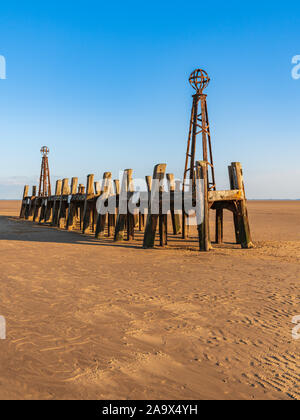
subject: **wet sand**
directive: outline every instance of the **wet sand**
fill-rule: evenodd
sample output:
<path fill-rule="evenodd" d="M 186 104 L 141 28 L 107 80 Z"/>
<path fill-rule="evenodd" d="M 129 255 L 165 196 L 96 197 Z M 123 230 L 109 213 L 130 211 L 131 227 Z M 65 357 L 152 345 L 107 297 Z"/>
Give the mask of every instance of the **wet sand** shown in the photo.
<path fill-rule="evenodd" d="M 249 201 L 249 213 L 255 249 L 243 250 L 233 244 L 232 216 L 227 213 L 225 225 L 225 244 L 208 253 L 198 253 L 195 240 L 181 249 L 181 240 L 171 240 L 168 249 L 142 250 L 139 242 L 114 244 L 111 239 L 95 240 L 92 236 L 60 230 L 18 220 L 20 202 L 1 201 L 0 206 L 0 250 L 1 254 L 0 315 L 5 316 L 7 324 L 7 340 L 0 340 L 0 399 L 267 399 L 300 399 L 300 340 L 292 340 L 292 318 L 300 313 L 299 285 L 300 275 L 300 202 Z"/>

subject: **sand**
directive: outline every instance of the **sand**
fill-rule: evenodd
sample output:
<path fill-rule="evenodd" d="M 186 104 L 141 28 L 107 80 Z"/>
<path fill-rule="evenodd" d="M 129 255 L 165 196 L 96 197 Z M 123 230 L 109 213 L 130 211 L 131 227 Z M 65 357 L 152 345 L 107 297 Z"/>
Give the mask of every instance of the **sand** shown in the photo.
<path fill-rule="evenodd" d="M 139 243 L 114 244 L 108 239 L 97 240 L 74 232 L 67 232 L 18 220 L 19 203 L 3 201 L 0 205 L 0 248 L 1 256 L 0 315 L 5 316 L 7 323 L 7 340 L 0 340 L 0 399 L 295 399 L 300 399 L 300 364 L 299 360 L 300 340 L 292 340 L 292 318 L 300 313 L 299 289 L 300 269 L 300 202 L 248 202 L 255 249 L 243 250 L 233 244 L 232 220 L 229 213 L 226 219 L 226 244 L 208 253 L 198 253 L 195 242 L 181 250 L 179 241 L 172 241 L 167 249 L 142 250 Z"/>

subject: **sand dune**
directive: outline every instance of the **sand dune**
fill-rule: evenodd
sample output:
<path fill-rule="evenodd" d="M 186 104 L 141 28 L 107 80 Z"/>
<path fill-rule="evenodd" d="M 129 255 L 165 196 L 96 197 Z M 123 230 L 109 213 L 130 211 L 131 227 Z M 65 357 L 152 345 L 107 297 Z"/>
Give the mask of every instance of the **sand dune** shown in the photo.
<path fill-rule="evenodd" d="M 208 253 L 198 253 L 195 242 L 180 250 L 180 241 L 172 240 L 166 249 L 143 250 L 135 243 L 114 244 L 110 239 L 97 240 L 74 232 L 67 232 L 18 220 L 19 202 L 0 202 L 0 245 L 1 259 L 0 312 L 7 320 L 7 339 L 0 342 L 0 398 L 16 399 L 156 399 L 237 399 L 300 399 L 300 367 L 299 358 L 300 342 L 292 339 L 292 318 L 300 313 L 299 287 L 300 271 L 300 202 L 249 202 L 250 218 L 256 249 L 243 250 L 233 244 L 233 232 L 230 213 L 226 216 L 225 231 L 225 244 Z"/>

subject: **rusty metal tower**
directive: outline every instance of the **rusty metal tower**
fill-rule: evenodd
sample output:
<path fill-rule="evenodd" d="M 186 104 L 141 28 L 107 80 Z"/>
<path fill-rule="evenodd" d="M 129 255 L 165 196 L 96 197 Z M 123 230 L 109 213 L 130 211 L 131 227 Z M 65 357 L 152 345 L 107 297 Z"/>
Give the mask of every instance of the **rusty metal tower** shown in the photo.
<path fill-rule="evenodd" d="M 207 107 L 207 100 L 206 102 L 207 95 L 203 93 L 204 89 L 208 86 L 210 79 L 205 71 L 197 68 L 189 77 L 189 81 L 191 85 L 197 92 L 193 95 L 193 100 L 190 123 L 186 157 L 184 175 L 184 180 L 190 179 L 191 184 L 194 189 L 195 183 L 195 161 L 201 159 L 196 159 L 196 150 L 197 136 L 201 134 L 202 140 L 203 157 L 201 160 L 208 162 L 208 190 L 216 190 L 215 178 L 210 131 Z M 183 191 L 185 186 L 185 182 L 183 182 Z"/>
<path fill-rule="evenodd" d="M 40 197 L 44 197 L 51 196 L 51 190 L 50 173 L 49 168 L 48 155 L 50 151 L 48 147 L 44 146 L 40 149 L 42 156 L 41 172 L 39 186 L 39 192 L 38 196 Z"/>

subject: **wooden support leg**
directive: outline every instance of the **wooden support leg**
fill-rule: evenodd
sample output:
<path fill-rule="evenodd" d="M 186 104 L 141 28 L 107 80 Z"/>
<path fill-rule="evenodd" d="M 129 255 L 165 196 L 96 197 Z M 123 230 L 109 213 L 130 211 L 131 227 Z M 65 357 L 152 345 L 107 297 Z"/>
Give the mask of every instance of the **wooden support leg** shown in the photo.
<path fill-rule="evenodd" d="M 106 224 L 107 214 L 99 214 L 98 217 L 96 228 L 95 237 L 98 239 L 104 235 L 105 231 Z"/>
<path fill-rule="evenodd" d="M 40 223 L 40 224 L 44 222 L 45 221 L 46 207 L 44 200 L 43 199 L 41 205 L 38 219 L 38 223 Z"/>
<path fill-rule="evenodd" d="M 75 210 L 74 203 L 71 201 L 69 205 L 67 220 L 66 227 L 67 230 L 70 231 L 74 228 L 74 222 Z"/>
<path fill-rule="evenodd" d="M 52 223 L 53 217 L 53 211 L 54 203 L 47 203 L 47 205 L 45 209 L 45 215 L 44 219 L 45 223 Z"/>
<path fill-rule="evenodd" d="M 91 204 L 89 200 L 94 197 L 94 174 L 89 174 L 87 177 L 86 195 L 83 210 L 83 220 L 82 233 L 84 234 L 88 232 L 88 231 L 91 227 L 93 218 Z"/>
<path fill-rule="evenodd" d="M 168 244 L 167 233 L 167 215 L 165 215 L 161 214 L 159 218 L 159 222 L 160 240 L 160 246 L 163 247 Z"/>
<path fill-rule="evenodd" d="M 239 233 L 239 225 L 238 221 L 237 212 L 234 212 L 233 215 L 234 228 L 235 232 L 236 243 L 239 244 L 241 243 Z M 230 188 L 231 190 L 238 189 L 237 183 L 236 183 L 232 166 L 228 166 L 229 180 L 230 184 Z"/>
<path fill-rule="evenodd" d="M 39 215 L 41 210 L 41 204 L 40 199 L 36 199 L 36 200 L 33 216 L 33 221 L 35 222 L 39 219 Z"/>
<path fill-rule="evenodd" d="M 114 238 L 114 241 L 122 241 L 124 240 L 125 224 L 126 218 L 127 216 L 123 214 L 118 214 L 116 226 Z"/>
<path fill-rule="evenodd" d="M 223 210 L 222 208 L 218 208 L 216 211 L 216 243 L 218 244 L 222 244 L 223 242 Z"/>
<path fill-rule="evenodd" d="M 144 213 L 140 212 L 139 213 L 139 231 L 141 232 L 144 228 Z"/>
<path fill-rule="evenodd" d="M 157 215 L 153 215 L 149 213 L 147 217 L 147 221 L 145 231 L 143 246 L 145 248 L 153 248 L 155 244 L 155 239 L 157 227 L 158 220 L 159 216 Z"/>
<path fill-rule="evenodd" d="M 136 223 L 136 219 L 135 215 L 131 214 L 128 210 L 127 219 L 127 240 L 129 241 L 134 239 L 134 230 Z"/>
<path fill-rule="evenodd" d="M 180 219 L 180 215 L 177 213 L 175 213 L 174 206 L 174 199 L 171 203 L 171 210 L 170 208 L 173 231 L 174 236 L 175 235 L 179 234 L 181 230 Z M 171 196 L 175 194 L 176 186 L 176 184 L 174 174 L 167 174 L 166 176 L 167 178 L 169 191 L 171 195 Z"/>
<path fill-rule="evenodd" d="M 209 218 L 208 195 L 208 181 L 207 162 L 203 161 L 197 161 L 196 165 L 197 179 L 202 180 L 199 184 L 200 191 L 199 198 L 202 203 L 202 208 L 203 216 L 198 226 L 199 244 L 200 251 L 208 252 L 211 248 L 209 234 Z"/>

